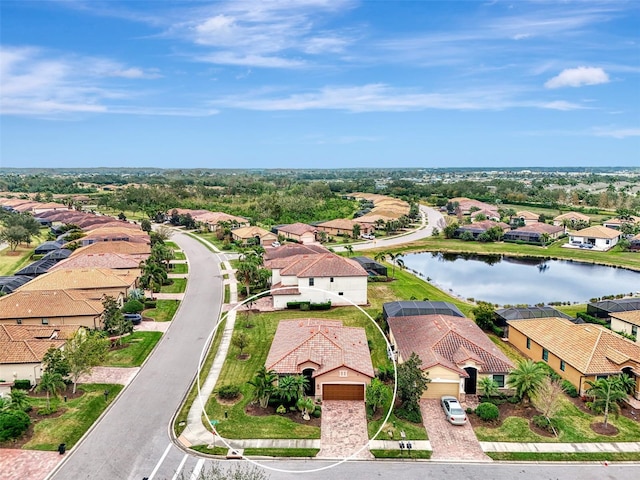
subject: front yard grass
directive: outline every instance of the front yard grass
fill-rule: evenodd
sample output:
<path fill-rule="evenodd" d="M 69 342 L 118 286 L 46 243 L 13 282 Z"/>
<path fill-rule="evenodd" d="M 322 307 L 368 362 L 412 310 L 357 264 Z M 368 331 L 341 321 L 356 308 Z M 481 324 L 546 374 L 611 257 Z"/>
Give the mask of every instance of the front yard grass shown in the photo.
<path fill-rule="evenodd" d="M 41 420 L 35 425 L 33 438 L 22 447 L 26 449 L 55 451 L 60 443 L 65 443 L 68 450 L 72 447 L 91 426 L 105 409 L 116 397 L 122 389 L 123 385 L 109 384 L 84 384 L 77 387 L 86 393 L 65 403 L 60 399 L 52 399 L 52 404 L 61 409 L 65 409 L 64 413 L 58 417 Z M 46 397 L 30 398 L 34 409 L 46 408 Z M 104 393 L 105 389 L 110 392 L 105 403 Z"/>
<path fill-rule="evenodd" d="M 173 263 L 168 273 L 179 274 L 187 274 L 188 272 L 188 264 L 184 263 Z"/>
<path fill-rule="evenodd" d="M 179 305 L 181 301 L 177 300 L 170 300 L 160 299 L 156 301 L 156 307 L 154 308 L 145 310 L 143 313 L 144 316 L 154 319 L 157 322 L 163 322 L 172 320 Z"/>
<path fill-rule="evenodd" d="M 401 450 L 381 450 L 373 449 L 369 451 L 376 458 L 396 458 L 419 459 L 430 459 L 432 455 L 432 451 L 428 450 L 412 450 L 410 454 Z"/>
<path fill-rule="evenodd" d="M 136 367 L 141 365 L 153 349 L 162 336 L 162 332 L 154 332 L 140 331 L 135 332 L 123 339 L 124 348 L 114 350 L 109 352 L 103 365 L 113 367 Z"/>
<path fill-rule="evenodd" d="M 602 416 L 597 416 L 581 411 L 567 398 L 563 398 L 561 408 L 556 418 L 559 434 L 557 438 L 541 436 L 530 430 L 528 420 L 520 417 L 507 417 L 499 428 L 482 427 L 474 428 L 479 441 L 512 442 L 578 443 L 595 442 L 635 442 L 640 441 L 640 424 L 621 415 L 617 418 L 611 416 L 608 421 L 620 431 L 614 436 L 597 435 L 590 427 L 593 422 L 602 422 Z"/>
<path fill-rule="evenodd" d="M 174 259 L 177 260 L 186 260 L 186 256 L 184 252 L 180 251 L 174 251 Z"/>
<path fill-rule="evenodd" d="M 169 293 L 173 294 L 180 293 L 185 293 L 187 280 L 183 278 L 175 278 L 170 280 L 172 280 L 172 284 L 162 286 L 160 290 L 161 293 Z"/>
<path fill-rule="evenodd" d="M 549 452 L 545 453 L 527 452 L 485 452 L 492 460 L 501 461 L 538 462 L 540 461 L 557 462 L 590 462 L 597 461 L 601 462 L 606 461 L 635 462 L 640 461 L 640 452 L 590 452 L 568 453 L 561 453 Z"/>
<path fill-rule="evenodd" d="M 428 440 L 427 432 L 422 424 L 415 424 L 398 418 L 392 413 L 389 418 L 389 421 L 387 422 L 377 438 L 379 440 L 402 440 L 400 432 L 404 431 L 406 435 L 406 440 Z M 373 439 L 384 419 L 384 417 L 381 419 L 368 422 L 368 429 L 369 439 Z M 389 436 L 388 431 L 393 431 L 393 436 Z M 386 417 L 386 411 L 384 415 Z"/>

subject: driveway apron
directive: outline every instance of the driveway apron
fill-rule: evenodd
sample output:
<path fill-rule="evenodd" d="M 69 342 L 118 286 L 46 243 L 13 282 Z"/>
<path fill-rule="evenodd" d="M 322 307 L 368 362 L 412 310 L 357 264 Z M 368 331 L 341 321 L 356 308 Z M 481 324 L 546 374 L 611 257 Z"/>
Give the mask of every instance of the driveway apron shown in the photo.
<path fill-rule="evenodd" d="M 365 405 L 364 401 L 328 400 L 322 402 L 321 431 L 321 449 L 316 458 L 326 458 L 341 459 L 346 458 L 369 459 L 373 458 L 368 448 L 368 437 Z"/>
<path fill-rule="evenodd" d="M 427 431 L 433 452 L 432 460 L 454 460 L 477 461 L 492 461 L 484 453 L 469 422 L 462 426 L 454 426 L 447 421 L 439 401 L 435 399 L 423 399 L 419 402 L 424 425 Z"/>

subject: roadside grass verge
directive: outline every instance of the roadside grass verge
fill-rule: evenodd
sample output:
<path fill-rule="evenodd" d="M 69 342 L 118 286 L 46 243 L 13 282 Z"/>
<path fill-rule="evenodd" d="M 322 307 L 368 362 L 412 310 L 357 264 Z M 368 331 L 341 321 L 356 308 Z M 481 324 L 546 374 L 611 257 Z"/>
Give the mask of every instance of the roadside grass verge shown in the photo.
<path fill-rule="evenodd" d="M 246 448 L 243 453 L 246 456 L 259 456 L 282 457 L 315 457 L 318 453 L 320 449 L 310 448 L 293 448 L 289 449 L 285 448 Z"/>
<path fill-rule="evenodd" d="M 151 352 L 162 336 L 162 332 L 152 332 L 140 331 L 135 332 L 123 339 L 124 348 L 117 349 L 109 352 L 106 359 L 103 363 L 104 366 L 119 367 L 135 367 L 140 366 Z"/>
<path fill-rule="evenodd" d="M 200 445 L 189 447 L 190 449 L 198 452 L 203 454 L 220 456 L 224 456 L 228 453 L 229 449 L 223 444 L 222 446 L 217 446 L 210 448 L 206 445 Z M 220 440 L 216 443 L 222 443 Z"/>
<path fill-rule="evenodd" d="M 52 399 L 52 406 L 56 405 L 58 409 L 65 409 L 64 413 L 58 417 L 41 420 L 35 424 L 33 438 L 22 448 L 26 449 L 55 451 L 60 443 L 65 443 L 68 450 L 72 447 L 91 426 L 105 409 L 116 397 L 122 389 L 123 385 L 109 384 L 84 384 L 77 387 L 85 392 L 82 396 L 71 400 L 65 403 L 60 399 Z M 30 399 L 34 409 L 41 408 L 46 408 L 46 398 L 39 397 Z M 110 391 L 105 403 L 104 390 Z"/>
<path fill-rule="evenodd" d="M 614 452 L 610 453 L 604 452 L 598 452 L 560 453 L 550 452 L 546 453 L 526 452 L 484 452 L 492 459 L 498 461 L 554 462 L 552 461 L 561 462 L 605 462 L 617 461 L 624 462 L 636 462 L 640 461 L 640 452 Z"/>
<path fill-rule="evenodd" d="M 178 414 L 175 419 L 173 427 L 176 437 L 179 437 L 186 427 L 186 423 L 189 410 L 196 399 L 198 394 L 198 388 L 195 380 L 182 405 Z M 226 319 L 221 321 L 219 326 L 215 334 L 210 348 L 202 364 L 199 375 L 199 380 L 201 385 L 205 380 L 210 370 L 221 342 L 223 333 L 226 323 Z"/>
<path fill-rule="evenodd" d="M 226 304 L 230 303 L 230 298 L 231 294 L 230 285 L 226 284 L 225 286 L 224 284 L 224 298 L 223 302 Z"/>
<path fill-rule="evenodd" d="M 221 251 L 232 251 L 234 248 L 228 249 L 230 248 L 224 249 L 224 243 L 217 238 L 216 233 L 209 232 L 207 233 L 193 233 L 192 236 L 201 238 L 208 241 Z"/>
<path fill-rule="evenodd" d="M 179 274 L 187 274 L 188 272 L 188 264 L 184 263 L 173 263 L 168 273 Z"/>
<path fill-rule="evenodd" d="M 383 450 L 373 449 L 369 451 L 375 458 L 400 459 L 398 458 L 415 459 L 430 459 L 432 455 L 432 451 L 428 450 L 412 450 L 410 454 L 407 452 L 400 450 Z"/>
<path fill-rule="evenodd" d="M 398 418 L 392 413 L 377 439 L 380 440 L 402 440 L 400 432 L 404 431 L 406 435 L 406 440 L 428 440 L 427 432 L 422 424 L 415 424 Z M 368 422 L 368 429 L 369 439 L 373 439 L 384 419 L 383 417 L 382 419 Z M 390 430 L 393 434 L 393 436 L 388 435 Z"/>
<path fill-rule="evenodd" d="M 175 278 L 171 280 L 173 284 L 161 286 L 160 293 L 185 293 L 187 280 L 183 278 Z"/>
<path fill-rule="evenodd" d="M 174 251 L 174 259 L 177 260 L 186 260 L 186 256 L 184 252 L 180 251 Z"/>
<path fill-rule="evenodd" d="M 145 310 L 143 313 L 144 316 L 154 319 L 157 322 L 164 322 L 172 320 L 179 305 L 181 301 L 177 300 L 170 300 L 160 299 L 156 301 L 156 307 L 154 308 Z"/>
<path fill-rule="evenodd" d="M 181 251 L 181 248 L 175 242 L 171 241 L 165 241 L 164 243 L 167 247 L 171 248 L 175 251 L 176 250 Z"/>
<path fill-rule="evenodd" d="M 556 417 L 557 427 L 559 433 L 558 437 L 543 437 L 530 430 L 528 420 L 520 417 L 509 417 L 504 420 L 501 426 L 496 428 L 480 427 L 474 428 L 478 441 L 513 442 L 577 443 L 604 442 L 635 442 L 640 441 L 640 424 L 623 416 L 616 418 L 610 417 L 609 422 L 619 430 L 618 434 L 614 436 L 597 435 L 589 426 L 593 423 L 602 421 L 603 416 L 597 416 L 581 411 L 566 398 L 562 398 L 562 405 Z"/>

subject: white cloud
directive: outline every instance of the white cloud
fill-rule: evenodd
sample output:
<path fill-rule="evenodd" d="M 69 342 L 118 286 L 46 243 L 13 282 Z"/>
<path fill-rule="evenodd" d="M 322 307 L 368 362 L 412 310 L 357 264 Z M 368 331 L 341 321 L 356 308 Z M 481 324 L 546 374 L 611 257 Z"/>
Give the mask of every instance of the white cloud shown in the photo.
<path fill-rule="evenodd" d="M 542 104 L 542 108 L 551 109 L 565 111 L 583 109 L 588 108 L 581 105 L 561 100 L 562 101 L 554 101 Z"/>
<path fill-rule="evenodd" d="M 567 87 L 579 87 L 587 85 L 595 85 L 609 82 L 609 76 L 602 68 L 596 67 L 590 67 L 580 66 L 580 67 L 563 70 L 560 74 L 550 79 L 545 83 L 545 87 L 551 89 Z"/>
<path fill-rule="evenodd" d="M 594 131 L 594 135 L 602 137 L 610 137 L 618 139 L 623 139 L 629 137 L 640 137 L 640 128 L 595 128 Z"/>

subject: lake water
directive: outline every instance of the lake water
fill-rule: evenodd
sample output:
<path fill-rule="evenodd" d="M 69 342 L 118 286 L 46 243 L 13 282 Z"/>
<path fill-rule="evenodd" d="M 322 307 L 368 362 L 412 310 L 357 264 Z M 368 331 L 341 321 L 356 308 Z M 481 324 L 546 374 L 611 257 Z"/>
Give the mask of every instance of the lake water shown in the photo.
<path fill-rule="evenodd" d="M 408 254 L 403 257 L 406 268 L 421 277 L 427 279 L 445 291 L 464 298 L 472 298 L 501 305 L 530 304 L 557 302 L 587 302 L 592 298 L 640 291 L 640 273 L 624 269 L 562 260 L 548 260 L 510 257 L 428 253 Z"/>

